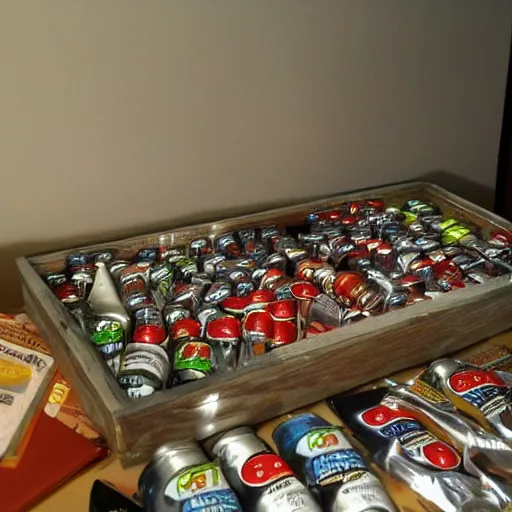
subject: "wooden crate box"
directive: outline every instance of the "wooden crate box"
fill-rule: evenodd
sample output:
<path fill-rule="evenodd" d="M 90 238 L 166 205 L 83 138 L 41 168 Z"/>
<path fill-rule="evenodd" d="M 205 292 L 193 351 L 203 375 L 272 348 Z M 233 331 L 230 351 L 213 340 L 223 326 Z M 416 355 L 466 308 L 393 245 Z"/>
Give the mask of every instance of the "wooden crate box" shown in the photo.
<path fill-rule="evenodd" d="M 163 233 L 169 235 L 173 245 L 183 244 L 193 237 L 213 235 L 246 227 L 276 224 L 280 226 L 301 224 L 308 212 L 331 208 L 348 201 L 377 198 L 399 205 L 411 198 L 434 202 L 448 215 L 481 228 L 484 233 L 497 228 L 511 229 L 512 225 L 503 219 L 432 184 L 414 182 L 351 193 L 249 215 L 105 243 L 48 254 L 18 259 L 26 308 L 50 346 L 62 371 L 76 391 L 86 412 L 101 430 L 110 445 L 127 465 L 148 459 L 157 446 L 165 442 L 193 437 L 203 439 L 226 429 L 243 424 L 256 424 L 275 416 L 397 371 L 445 355 L 512 327 L 512 300 L 510 275 L 497 277 L 484 284 L 472 286 L 445 294 L 440 297 L 367 319 L 264 354 L 245 367 L 232 372 L 218 374 L 138 400 L 128 398 L 72 316 L 61 304 L 40 276 L 49 271 L 62 270 L 68 253 L 115 249 L 119 258 L 133 257 L 140 248 L 155 246 Z"/>

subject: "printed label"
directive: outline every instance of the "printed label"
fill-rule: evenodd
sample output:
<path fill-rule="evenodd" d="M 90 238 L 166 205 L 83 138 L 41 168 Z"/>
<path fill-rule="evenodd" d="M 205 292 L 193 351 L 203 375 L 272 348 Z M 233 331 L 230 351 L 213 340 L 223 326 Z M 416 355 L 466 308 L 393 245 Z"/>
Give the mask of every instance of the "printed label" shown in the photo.
<path fill-rule="evenodd" d="M 95 325 L 93 330 L 90 335 L 92 341 L 97 345 L 102 345 L 110 343 L 117 343 L 123 341 L 124 335 L 124 331 L 120 323 L 116 321 L 106 320 L 103 319 L 98 321 Z"/>
<path fill-rule="evenodd" d="M 60 410 L 62 405 L 65 403 L 68 396 L 71 390 L 64 380 L 58 380 L 53 386 L 49 397 L 44 409 L 46 414 L 54 418 L 56 417 Z"/>
<path fill-rule="evenodd" d="M 421 425 L 417 422 L 413 420 L 402 420 L 389 425 L 382 428 L 379 431 L 380 434 L 387 438 L 392 438 L 416 431 L 421 430 Z"/>
<path fill-rule="evenodd" d="M 169 360 L 166 350 L 159 345 L 155 345 L 146 343 L 129 342 L 126 347 L 125 353 L 127 356 L 130 355 L 142 352 L 150 353 L 168 362 Z"/>
<path fill-rule="evenodd" d="M 352 447 L 339 428 L 310 413 L 305 413 L 292 418 L 278 426 L 273 433 L 273 437 L 280 452 L 286 460 L 293 460 L 300 456 L 304 478 L 310 486 L 326 486 L 335 482 L 342 482 L 358 477 L 358 474 L 367 470 L 366 465 L 361 457 Z"/>
<path fill-rule="evenodd" d="M 348 472 L 366 469 L 366 465 L 361 457 L 351 446 L 339 430 L 335 427 L 328 427 L 310 430 L 298 443 L 296 450 L 297 454 L 304 456 L 308 459 L 305 465 L 305 473 L 309 484 L 322 486 L 330 484 L 334 482 L 343 480 Z"/>
<path fill-rule="evenodd" d="M 349 474 L 355 472 L 357 473 L 351 476 L 357 479 L 363 472 L 367 471 L 367 467 L 360 454 L 353 449 L 347 449 L 338 451 L 331 451 L 309 459 L 306 463 L 305 470 L 307 480 L 310 485 L 317 485 L 324 486 L 329 485 L 335 482 L 350 480 L 352 478 Z"/>
<path fill-rule="evenodd" d="M 358 479 L 347 482 L 340 490 L 337 494 L 335 502 L 333 505 L 333 512 L 342 512 L 350 510 L 359 511 L 370 510 L 381 510 L 394 511 L 395 508 L 380 483 L 375 476 L 368 472 L 361 473 Z"/>
<path fill-rule="evenodd" d="M 300 472 L 309 487 L 313 487 L 319 495 L 330 501 L 334 498 L 334 503 L 328 507 L 331 512 L 374 510 L 393 511 L 394 508 L 380 482 L 370 473 L 362 457 L 350 444 L 339 427 L 329 424 L 323 419 L 311 413 L 305 413 L 293 417 L 278 425 L 272 435 L 280 453 Z M 302 510 L 319 510 L 311 500 Z M 307 503 L 309 494 L 303 492 L 301 501 Z M 367 484 L 373 489 L 366 489 Z"/>
<path fill-rule="evenodd" d="M 4 388 L 13 389 L 26 388 L 32 377 L 32 369 L 25 365 L 21 365 L 9 360 L 3 359 L 0 356 L 0 385 Z"/>
<path fill-rule="evenodd" d="M 194 342 L 184 342 L 177 348 L 174 360 L 174 370 L 180 370 L 192 369 L 207 373 L 211 373 L 213 370 L 213 355 L 212 348 L 208 344 L 201 342 Z"/>
<path fill-rule="evenodd" d="M 431 435 L 420 441 L 419 445 L 415 449 L 415 454 L 419 452 L 417 456 L 421 461 L 427 461 L 432 466 L 437 469 L 444 470 L 455 470 L 460 464 L 461 460 L 457 452 L 452 447 Z"/>
<path fill-rule="evenodd" d="M 186 500 L 182 505 L 182 512 L 242 512 L 242 509 L 234 492 L 229 489 L 222 490 L 211 492 L 207 492 Z"/>
<path fill-rule="evenodd" d="M 460 458 L 457 452 L 449 445 L 440 441 L 423 427 L 420 423 L 410 417 L 407 412 L 400 409 L 393 409 L 381 404 L 364 411 L 360 416 L 361 422 L 367 427 L 376 431 L 385 438 L 397 438 L 405 454 L 417 463 L 433 467 L 440 470 L 452 470 L 459 466 Z"/>
<path fill-rule="evenodd" d="M 143 376 L 147 376 L 150 378 L 154 377 L 158 379 L 163 379 L 166 369 L 161 361 L 154 359 L 146 359 L 136 356 L 129 359 L 125 359 L 120 370 L 122 374 L 128 373 L 135 373 L 139 372 Z"/>
<path fill-rule="evenodd" d="M 272 453 L 263 453 L 249 458 L 243 465 L 240 472 L 241 480 L 247 485 L 253 487 L 259 487 L 264 486 L 279 479 L 293 475 L 291 470 L 281 457 Z"/>
<path fill-rule="evenodd" d="M 212 462 L 207 464 L 191 467 L 170 480 L 164 491 L 164 495 L 170 498 L 176 502 L 181 502 L 181 508 L 182 512 L 243 512 L 235 494 L 229 487 L 220 468 L 216 462 Z"/>
<path fill-rule="evenodd" d="M 137 399 L 142 397 L 149 396 L 155 392 L 155 388 L 151 386 L 146 384 L 142 384 L 137 387 L 132 387 L 127 389 L 127 395 L 131 398 Z"/>
<path fill-rule="evenodd" d="M 44 358 L 39 356 L 34 352 L 27 353 L 27 351 L 19 350 L 10 346 L 5 345 L 0 342 L 0 355 L 10 356 L 10 357 L 33 366 L 37 372 L 44 370 L 47 366 L 47 362 Z"/>
<path fill-rule="evenodd" d="M 503 396 L 507 394 L 508 389 L 504 381 L 491 371 L 480 370 L 476 369 L 459 372 L 452 375 L 448 380 L 449 388 L 456 394 L 461 397 L 474 406 L 480 409 L 489 401 L 499 396 Z"/>
<path fill-rule="evenodd" d="M 5 405 L 10 406 L 13 404 L 14 400 L 14 396 L 6 392 L 0 392 L 0 404 L 4 404 Z"/>
<path fill-rule="evenodd" d="M 493 386 L 483 386 L 473 390 L 466 393 L 458 393 L 461 397 L 474 406 L 480 409 L 488 402 L 497 397 L 506 395 L 506 390 L 502 388 L 498 388 Z"/>
<path fill-rule="evenodd" d="M 321 509 L 309 491 L 294 477 L 288 477 L 271 485 L 267 488 L 259 499 L 259 505 L 258 510 L 264 510 L 284 512 L 320 512 Z"/>
<path fill-rule="evenodd" d="M 416 380 L 409 388 L 411 392 L 423 398 L 427 401 L 431 403 L 437 404 L 442 403 L 447 403 L 448 401 L 447 397 L 440 392 L 435 389 L 431 386 L 420 380 Z"/>
<path fill-rule="evenodd" d="M 309 431 L 305 436 L 301 438 L 297 444 L 296 450 L 297 454 L 310 458 L 310 457 L 329 452 L 338 451 L 341 449 L 347 449 L 352 447 L 341 432 L 335 427 L 326 427 L 324 428 L 316 428 Z"/>
<path fill-rule="evenodd" d="M 0 339 L 0 459 L 7 453 L 13 441 L 31 415 L 30 413 L 38 403 L 38 397 L 47 386 L 53 363 L 53 358 L 24 347 L 15 345 Z"/>
<path fill-rule="evenodd" d="M 512 361 L 512 355 L 506 347 L 500 346 L 492 346 L 486 350 L 477 354 L 465 358 L 465 361 L 473 365 L 488 369 L 510 372 L 510 368 Z"/>
<path fill-rule="evenodd" d="M 424 430 L 419 423 L 404 412 L 399 409 L 392 409 L 383 405 L 378 405 L 367 410 L 361 414 L 361 419 L 362 423 L 377 431 L 381 436 L 388 438 L 398 437 L 410 432 Z"/>

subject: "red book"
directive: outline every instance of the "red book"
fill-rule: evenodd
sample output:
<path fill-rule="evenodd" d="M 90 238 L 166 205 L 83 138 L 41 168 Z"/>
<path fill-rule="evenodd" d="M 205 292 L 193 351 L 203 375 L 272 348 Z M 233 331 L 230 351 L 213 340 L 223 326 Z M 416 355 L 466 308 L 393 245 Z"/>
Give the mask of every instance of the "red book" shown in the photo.
<path fill-rule="evenodd" d="M 22 456 L 15 468 L 0 467 L 0 489 L 5 490 L 0 497 L 0 511 L 5 512 L 17 512 L 24 511 L 44 498 L 72 476 L 93 462 L 107 456 L 108 449 L 95 445 L 57 420 L 43 413 L 39 417 Z"/>

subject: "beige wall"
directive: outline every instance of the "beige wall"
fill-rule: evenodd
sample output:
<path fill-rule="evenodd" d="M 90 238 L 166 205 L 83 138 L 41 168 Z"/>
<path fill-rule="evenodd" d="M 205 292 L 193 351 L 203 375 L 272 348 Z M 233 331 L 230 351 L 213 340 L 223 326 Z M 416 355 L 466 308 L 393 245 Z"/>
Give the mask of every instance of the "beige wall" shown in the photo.
<path fill-rule="evenodd" d="M 512 2 L 504 0 L 69 0 L 0 0 L 0 161 L 2 176 L 0 220 L 3 251 L 0 261 L 7 275 L 1 296 L 19 298 L 11 258 L 16 254 L 66 246 L 77 241 L 119 236 L 129 231 L 210 214 L 227 209 L 256 209 L 259 205 L 413 178 L 441 170 L 493 188 L 512 20 Z"/>

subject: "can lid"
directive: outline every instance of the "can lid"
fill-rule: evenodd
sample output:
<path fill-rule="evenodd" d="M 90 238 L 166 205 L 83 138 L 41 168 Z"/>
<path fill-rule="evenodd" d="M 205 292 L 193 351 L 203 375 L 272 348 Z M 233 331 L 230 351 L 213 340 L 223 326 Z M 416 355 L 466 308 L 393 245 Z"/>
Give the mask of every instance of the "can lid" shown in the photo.
<path fill-rule="evenodd" d="M 222 447 L 230 442 L 235 438 L 245 435 L 249 434 L 254 436 L 255 434 L 254 430 L 250 427 L 246 426 L 242 426 L 230 430 L 223 433 L 213 446 L 211 450 L 214 455 L 218 456 L 220 451 Z"/>
<path fill-rule="evenodd" d="M 142 473 L 139 480 L 139 488 L 144 487 L 154 481 L 157 475 L 166 479 L 171 478 L 183 469 L 193 466 L 210 462 L 206 455 L 197 443 L 193 441 L 182 441 L 180 442 L 173 442 L 164 444 L 157 449 Z"/>
<path fill-rule="evenodd" d="M 158 511 L 163 497 L 163 491 L 168 482 L 181 471 L 192 466 L 200 465 L 210 461 L 197 443 L 193 441 L 183 441 L 181 442 L 173 442 L 162 445 L 157 449 L 139 477 L 138 488 L 144 508 L 150 512 L 154 512 Z"/>
<path fill-rule="evenodd" d="M 178 471 L 192 465 L 208 462 L 208 458 L 199 445 L 194 440 L 188 440 L 184 441 L 167 443 L 159 447 L 154 453 L 150 462 L 159 463 L 162 458 L 164 458 L 169 461 L 174 460 L 173 465 L 180 466 L 177 470 Z"/>
<path fill-rule="evenodd" d="M 220 458 L 223 451 L 229 444 L 240 440 L 240 438 L 246 436 L 250 438 L 251 451 L 262 451 L 267 449 L 264 443 L 256 435 L 254 431 L 251 427 L 244 426 L 232 429 L 224 433 L 215 443 L 211 449 L 213 456 L 217 458 Z M 237 450 L 240 450 L 240 446 L 237 446 Z"/>

